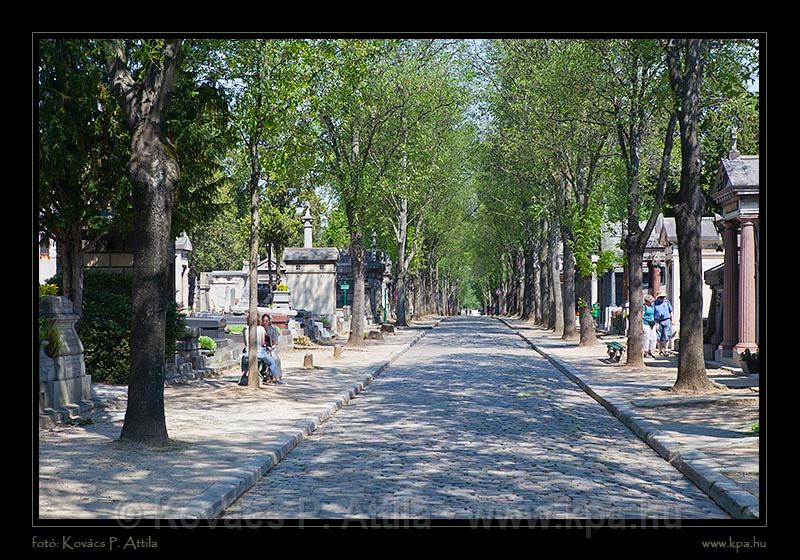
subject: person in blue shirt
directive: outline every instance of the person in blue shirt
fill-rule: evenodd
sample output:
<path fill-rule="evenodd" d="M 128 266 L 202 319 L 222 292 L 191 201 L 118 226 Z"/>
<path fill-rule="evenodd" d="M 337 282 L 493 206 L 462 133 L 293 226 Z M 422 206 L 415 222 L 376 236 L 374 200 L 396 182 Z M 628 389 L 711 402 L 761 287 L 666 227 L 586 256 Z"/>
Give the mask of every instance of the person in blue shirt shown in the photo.
<path fill-rule="evenodd" d="M 643 351 L 644 357 L 654 357 L 653 352 L 656 346 L 657 331 L 656 333 L 655 311 L 653 306 L 654 298 L 651 294 L 644 295 L 643 312 Z"/>
<path fill-rule="evenodd" d="M 654 306 L 654 317 L 658 330 L 658 343 L 659 355 L 666 356 L 667 344 L 670 338 L 672 328 L 671 324 L 672 320 L 673 306 L 666 298 L 666 292 L 662 291 L 657 292 Z"/>

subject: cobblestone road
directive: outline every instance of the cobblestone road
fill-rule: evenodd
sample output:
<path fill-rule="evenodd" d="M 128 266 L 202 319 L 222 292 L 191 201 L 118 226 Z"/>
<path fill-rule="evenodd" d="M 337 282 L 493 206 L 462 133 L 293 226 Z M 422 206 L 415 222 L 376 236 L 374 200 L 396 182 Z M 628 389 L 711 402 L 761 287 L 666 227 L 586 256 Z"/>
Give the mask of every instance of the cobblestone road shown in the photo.
<path fill-rule="evenodd" d="M 531 349 L 504 325 L 486 318 L 456 318 L 443 322 L 380 376 L 370 387 L 319 429 L 223 514 L 232 518 L 406 518 L 533 518 L 728 518 L 727 514 L 609 413 Z"/>

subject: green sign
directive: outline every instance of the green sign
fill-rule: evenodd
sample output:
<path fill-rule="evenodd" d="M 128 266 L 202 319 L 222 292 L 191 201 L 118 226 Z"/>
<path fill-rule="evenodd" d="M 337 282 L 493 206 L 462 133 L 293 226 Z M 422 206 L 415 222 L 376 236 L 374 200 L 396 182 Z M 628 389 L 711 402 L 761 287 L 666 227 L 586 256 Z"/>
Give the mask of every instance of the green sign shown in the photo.
<path fill-rule="evenodd" d="M 343 281 L 340 285 L 340 288 L 344 291 L 350 290 L 349 289 L 350 287 L 348 283 L 344 282 Z"/>

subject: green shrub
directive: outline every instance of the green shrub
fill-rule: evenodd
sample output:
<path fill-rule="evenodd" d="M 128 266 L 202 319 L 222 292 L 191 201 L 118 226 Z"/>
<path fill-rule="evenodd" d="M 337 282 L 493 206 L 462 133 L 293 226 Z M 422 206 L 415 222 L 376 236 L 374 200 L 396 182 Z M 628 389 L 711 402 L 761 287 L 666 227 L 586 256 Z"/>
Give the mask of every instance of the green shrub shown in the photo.
<path fill-rule="evenodd" d="M 51 283 L 47 283 L 39 286 L 39 297 L 50 296 L 59 296 L 59 286 L 55 284 Z"/>
<path fill-rule="evenodd" d="M 46 318 L 39 316 L 39 341 L 48 341 L 48 344 L 45 348 L 45 353 L 51 357 L 55 357 L 60 351 L 62 344 L 60 333 L 55 325 L 55 320 L 52 316 Z"/>
<path fill-rule="evenodd" d="M 206 336 L 201 336 L 198 338 L 198 342 L 201 349 L 206 350 L 215 350 L 217 345 L 214 339 L 210 337 Z"/>
<path fill-rule="evenodd" d="M 304 335 L 294 337 L 293 342 L 296 345 L 301 346 L 308 347 L 311 345 L 309 337 Z"/>
<path fill-rule="evenodd" d="M 132 276 L 125 274 L 119 274 L 87 269 L 84 276 L 83 313 L 77 324 L 77 331 L 84 348 L 84 356 L 87 374 L 95 381 L 117 384 L 128 384 L 130 360 Z M 167 326 L 165 334 L 165 357 L 169 358 L 175 350 L 176 341 L 185 328 L 186 324 L 185 317 L 177 312 L 177 304 L 171 300 L 167 307 Z M 60 274 L 53 282 L 57 281 L 60 286 Z"/>
<path fill-rule="evenodd" d="M 245 327 L 246 329 L 246 325 L 228 325 L 227 328 L 227 332 L 233 334 L 243 334 Z"/>
<path fill-rule="evenodd" d="M 321 315 L 320 317 L 320 321 L 326 329 L 330 329 L 332 324 L 332 321 L 330 315 Z"/>
<path fill-rule="evenodd" d="M 287 284 L 283 283 L 280 283 L 276 285 L 275 291 L 289 291 L 289 288 Z"/>

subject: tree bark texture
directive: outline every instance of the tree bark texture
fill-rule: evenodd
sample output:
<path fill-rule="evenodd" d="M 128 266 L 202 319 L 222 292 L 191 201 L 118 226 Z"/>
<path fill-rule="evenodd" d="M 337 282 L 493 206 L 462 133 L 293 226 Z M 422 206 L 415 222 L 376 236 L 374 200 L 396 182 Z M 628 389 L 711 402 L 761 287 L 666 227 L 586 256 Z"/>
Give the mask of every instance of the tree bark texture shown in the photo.
<path fill-rule="evenodd" d="M 563 297 L 562 301 L 563 305 L 563 314 L 564 328 L 562 338 L 566 340 L 574 340 L 578 338 L 576 323 L 575 259 L 573 252 L 567 240 L 567 236 L 562 234 L 563 244 Z"/>
<path fill-rule="evenodd" d="M 107 66 L 114 95 L 123 112 L 132 133 L 131 154 L 128 173 L 133 189 L 134 239 L 134 263 L 132 283 L 131 362 L 127 409 L 120 439 L 160 446 L 169 442 L 164 413 L 164 380 L 166 312 L 169 299 L 170 243 L 174 243 L 171 232 L 171 224 L 174 189 L 181 173 L 171 150 L 167 150 L 168 141 L 165 134 L 166 110 L 175 87 L 181 55 L 181 40 L 167 40 L 165 44 L 163 61 L 151 62 L 141 82 L 135 82 L 128 72 L 126 56 L 121 42 L 113 43 Z"/>
<path fill-rule="evenodd" d="M 714 386 L 706 375 L 703 351 L 702 310 L 702 256 L 700 240 L 702 209 L 702 199 L 700 189 L 701 156 L 698 138 L 699 110 L 705 53 L 707 49 L 706 41 L 699 39 L 669 40 L 666 48 L 670 82 L 677 105 L 682 157 L 681 184 L 675 209 L 676 226 L 680 258 L 680 345 L 678 375 L 673 390 L 696 392 L 710 390 Z"/>

